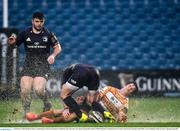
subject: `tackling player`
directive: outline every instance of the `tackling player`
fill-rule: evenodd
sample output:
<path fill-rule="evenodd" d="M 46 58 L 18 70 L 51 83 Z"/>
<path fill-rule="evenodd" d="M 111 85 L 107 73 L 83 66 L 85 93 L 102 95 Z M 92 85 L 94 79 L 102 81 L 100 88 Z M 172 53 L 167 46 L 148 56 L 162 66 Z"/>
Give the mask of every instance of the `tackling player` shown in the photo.
<path fill-rule="evenodd" d="M 60 95 L 60 96 L 65 104 L 67 106 L 74 112 L 81 122 L 82 121 L 86 121 L 88 120 L 88 116 L 84 113 L 81 111 L 79 106 L 76 102 L 71 96 L 73 92 L 83 87 L 87 87 L 89 91 L 89 95 L 90 93 L 93 97 L 95 95 L 100 83 L 99 78 L 99 71 L 92 66 L 91 65 L 83 64 L 74 64 L 65 69 L 62 78 L 62 89 Z M 101 105 L 97 102 L 96 101 L 92 101 L 90 106 L 92 106 L 92 108 L 95 108 L 99 110 L 103 109 Z"/>

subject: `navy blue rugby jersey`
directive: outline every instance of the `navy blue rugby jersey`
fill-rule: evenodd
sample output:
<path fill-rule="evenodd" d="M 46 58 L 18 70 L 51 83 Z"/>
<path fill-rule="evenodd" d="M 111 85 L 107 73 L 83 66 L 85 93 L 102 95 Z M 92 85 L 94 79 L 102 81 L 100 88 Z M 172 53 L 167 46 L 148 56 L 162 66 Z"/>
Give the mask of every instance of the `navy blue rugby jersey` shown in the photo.
<path fill-rule="evenodd" d="M 23 42 L 24 44 L 24 45 L 27 56 L 42 55 L 46 55 L 47 57 L 50 53 L 51 46 L 52 48 L 56 45 L 60 43 L 59 42 L 57 38 L 53 33 L 49 31 L 45 28 L 43 27 L 42 31 L 38 34 L 33 33 L 32 28 L 33 27 L 31 27 L 19 33 L 18 37 L 17 35 L 17 40 L 16 45 L 18 46 L 22 44 Z"/>

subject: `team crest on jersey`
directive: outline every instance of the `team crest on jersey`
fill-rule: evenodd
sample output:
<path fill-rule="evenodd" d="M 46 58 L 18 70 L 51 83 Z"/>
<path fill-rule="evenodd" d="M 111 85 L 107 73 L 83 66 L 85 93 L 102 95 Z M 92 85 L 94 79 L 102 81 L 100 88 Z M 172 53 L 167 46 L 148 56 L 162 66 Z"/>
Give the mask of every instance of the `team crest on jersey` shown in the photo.
<path fill-rule="evenodd" d="M 43 36 L 43 38 L 42 36 L 43 42 L 47 42 L 48 40 L 47 36 Z"/>

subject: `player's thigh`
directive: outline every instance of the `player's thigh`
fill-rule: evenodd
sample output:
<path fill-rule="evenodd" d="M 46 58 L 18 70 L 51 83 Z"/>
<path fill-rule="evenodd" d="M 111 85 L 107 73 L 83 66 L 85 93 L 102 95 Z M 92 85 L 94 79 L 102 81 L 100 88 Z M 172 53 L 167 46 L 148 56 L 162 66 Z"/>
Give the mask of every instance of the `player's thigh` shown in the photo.
<path fill-rule="evenodd" d="M 22 76 L 20 82 L 20 83 L 21 92 L 25 92 L 23 93 L 28 92 L 32 89 L 33 79 L 33 78 L 29 76 Z"/>
<path fill-rule="evenodd" d="M 73 95 L 71 94 L 80 88 L 78 87 L 73 85 L 67 82 L 66 83 L 62 85 L 61 92 L 60 93 L 60 97 L 63 99 L 71 95 Z"/>
<path fill-rule="evenodd" d="M 33 80 L 33 88 L 37 93 L 44 94 L 47 81 L 44 77 L 35 77 Z"/>
<path fill-rule="evenodd" d="M 62 115 L 62 114 L 64 110 L 65 109 L 55 109 L 54 108 L 53 113 L 55 116 L 59 116 Z"/>

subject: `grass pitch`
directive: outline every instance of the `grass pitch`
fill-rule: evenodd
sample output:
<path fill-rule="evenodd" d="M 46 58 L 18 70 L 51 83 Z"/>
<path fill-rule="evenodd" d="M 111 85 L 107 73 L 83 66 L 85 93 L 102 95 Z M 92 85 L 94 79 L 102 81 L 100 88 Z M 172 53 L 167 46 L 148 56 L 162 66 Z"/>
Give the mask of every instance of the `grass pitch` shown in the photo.
<path fill-rule="evenodd" d="M 0 126 L 3 127 L 57 127 L 180 127 L 180 98 L 157 97 L 156 97 L 150 97 L 146 98 L 130 98 L 129 105 L 128 117 L 128 121 L 126 124 L 110 123 L 69 123 L 47 124 L 41 124 L 40 121 L 36 121 L 32 123 L 22 123 L 22 120 L 23 112 L 20 99 L 13 99 L 6 101 L 0 101 Z M 43 106 L 42 102 L 38 99 L 33 99 L 31 106 L 31 111 L 37 113 L 41 112 Z M 60 101 L 57 97 L 57 99 L 50 99 L 53 104 L 53 108 L 56 109 L 62 108 L 62 104 L 61 106 Z"/>

